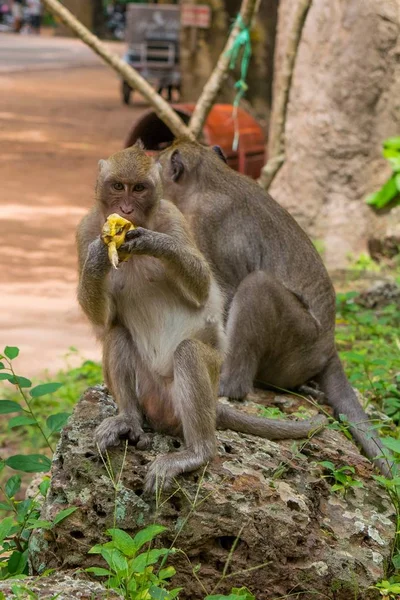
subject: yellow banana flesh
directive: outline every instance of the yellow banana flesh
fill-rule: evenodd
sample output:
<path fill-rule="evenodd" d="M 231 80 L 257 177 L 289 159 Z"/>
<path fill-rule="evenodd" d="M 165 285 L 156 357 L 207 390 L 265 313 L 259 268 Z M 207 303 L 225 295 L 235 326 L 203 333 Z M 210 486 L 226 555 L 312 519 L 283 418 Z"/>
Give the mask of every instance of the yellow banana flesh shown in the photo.
<path fill-rule="evenodd" d="M 125 241 L 126 232 L 135 229 L 135 226 L 129 221 L 115 213 L 109 216 L 102 229 L 101 238 L 108 248 L 108 253 L 109 259 L 113 267 L 117 269 L 120 261 L 126 260 L 128 256 L 121 257 L 118 253 L 118 249 Z"/>

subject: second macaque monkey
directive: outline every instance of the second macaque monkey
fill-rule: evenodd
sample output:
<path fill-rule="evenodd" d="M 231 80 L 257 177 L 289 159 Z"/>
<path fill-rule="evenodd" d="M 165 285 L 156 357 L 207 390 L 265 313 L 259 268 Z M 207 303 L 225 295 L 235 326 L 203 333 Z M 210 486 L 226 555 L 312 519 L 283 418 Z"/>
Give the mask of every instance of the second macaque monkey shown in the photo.
<path fill-rule="evenodd" d="M 219 395 L 241 400 L 251 391 L 254 380 L 280 388 L 295 389 L 311 380 L 317 382 L 338 417 L 345 415 L 350 423 L 351 432 L 367 454 L 385 474 L 390 474 L 389 460 L 375 457 L 382 455 L 382 445 L 346 377 L 335 347 L 335 293 L 324 264 L 307 236 L 290 214 L 254 181 L 229 168 L 219 147 L 207 148 L 196 142 L 179 140 L 159 156 L 165 196 L 174 202 L 190 222 L 197 245 L 209 262 L 225 296 L 226 324 L 228 344 L 227 355 L 222 368 Z"/>
<path fill-rule="evenodd" d="M 271 420 L 250 416 L 217 401 L 220 370 L 225 344 L 223 328 L 223 298 L 205 259 L 196 246 L 183 216 L 173 204 L 162 199 L 159 168 L 145 152 L 139 143 L 100 162 L 95 205 L 79 226 L 77 236 L 79 263 L 78 299 L 103 345 L 103 365 L 106 384 L 118 404 L 119 414 L 104 420 L 97 429 L 96 437 L 101 450 L 117 444 L 120 437 L 126 436 L 141 449 L 149 445 L 149 435 L 143 430 L 144 420 L 155 430 L 181 436 L 185 444 L 185 450 L 158 457 L 149 468 L 145 488 L 150 491 L 161 485 L 168 486 L 178 474 L 196 469 L 213 458 L 216 450 L 215 428 L 227 428 L 272 439 L 301 438 L 320 425 L 321 420 L 295 422 Z M 116 270 L 111 267 L 106 247 L 100 236 L 103 224 L 111 213 L 116 213 L 132 222 L 137 228 L 127 233 L 125 242 L 118 251 L 131 257 Z"/>

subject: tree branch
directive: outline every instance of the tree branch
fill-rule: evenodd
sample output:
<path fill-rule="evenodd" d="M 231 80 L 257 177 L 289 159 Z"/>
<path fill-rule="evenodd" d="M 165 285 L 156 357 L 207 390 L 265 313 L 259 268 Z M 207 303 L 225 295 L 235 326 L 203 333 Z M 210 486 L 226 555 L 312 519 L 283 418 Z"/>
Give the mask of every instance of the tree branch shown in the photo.
<path fill-rule="evenodd" d="M 304 25 L 312 0 L 298 0 L 292 24 L 288 34 L 285 54 L 282 62 L 282 66 L 278 75 L 278 85 L 274 86 L 276 90 L 273 101 L 269 131 L 268 150 L 268 160 L 266 164 L 263 168 L 259 180 L 260 185 L 266 189 L 268 189 L 285 160 L 285 129 L 290 91 L 291 87 L 296 57 Z"/>
<path fill-rule="evenodd" d="M 230 54 L 236 38 L 241 30 L 242 26 L 249 27 L 261 1 L 257 0 L 242 0 L 240 14 L 241 20 L 237 19 L 232 29 L 225 46 L 211 75 L 204 87 L 203 91 L 197 102 L 189 123 L 189 129 L 196 138 L 199 136 L 209 113 L 215 101 L 219 91 L 227 76 L 231 59 Z"/>
<path fill-rule="evenodd" d="M 126 63 L 114 53 L 108 50 L 105 44 L 102 42 L 93 34 L 67 9 L 57 0 L 43 0 L 44 5 L 68 27 L 86 44 L 109 65 L 133 88 L 139 91 L 150 104 L 159 118 L 167 125 L 175 136 L 183 136 L 194 139 L 193 135 L 177 114 L 171 107 L 136 70 Z"/>

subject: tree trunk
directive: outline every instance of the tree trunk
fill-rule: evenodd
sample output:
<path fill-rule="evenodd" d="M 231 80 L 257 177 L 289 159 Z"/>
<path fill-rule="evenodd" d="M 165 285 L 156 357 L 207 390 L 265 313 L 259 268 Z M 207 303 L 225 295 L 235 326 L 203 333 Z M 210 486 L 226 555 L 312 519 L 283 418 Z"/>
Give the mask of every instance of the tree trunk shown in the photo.
<path fill-rule="evenodd" d="M 326 262 L 331 266 L 345 265 L 349 253 L 356 255 L 366 250 L 367 241 L 371 233 L 385 229 L 388 217 L 377 217 L 364 201 L 365 195 L 376 190 L 385 180 L 390 170 L 381 156 L 381 142 L 385 137 L 398 134 L 400 126 L 400 0 L 330 0 L 313 0 L 304 27 L 295 63 L 285 127 L 285 162 L 272 183 L 270 190 L 273 196 L 288 209 L 313 238 L 324 241 Z M 287 44 L 287 37 L 296 5 L 292 0 L 280 0 L 277 42 L 275 54 L 275 71 L 278 75 Z M 274 84 L 274 94 L 278 93 L 279 77 Z"/>

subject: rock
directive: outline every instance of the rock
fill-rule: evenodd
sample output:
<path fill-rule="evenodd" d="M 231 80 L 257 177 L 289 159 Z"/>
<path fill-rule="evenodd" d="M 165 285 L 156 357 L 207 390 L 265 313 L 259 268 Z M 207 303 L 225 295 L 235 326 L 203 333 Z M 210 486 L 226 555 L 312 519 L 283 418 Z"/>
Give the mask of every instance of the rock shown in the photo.
<path fill-rule="evenodd" d="M 391 304 L 397 304 L 400 308 L 400 287 L 394 281 L 377 281 L 365 291 L 361 292 L 359 296 L 355 298 L 355 302 L 360 305 L 370 309 L 378 309 Z"/>
<path fill-rule="evenodd" d="M 103 564 L 97 555 L 86 554 L 92 546 L 107 539 L 105 531 L 114 524 L 131 534 L 150 523 L 160 523 L 168 528 L 155 543 L 163 547 L 174 546 L 184 551 L 170 558 L 177 571 L 172 586 L 185 588 L 179 599 L 202 600 L 206 594 L 192 573 L 193 566 L 202 565 L 196 574 L 210 594 L 221 578 L 224 567 L 228 563 L 227 574 L 240 572 L 218 585 L 218 592 L 228 591 L 233 586 L 246 586 L 261 600 L 296 592 L 318 592 L 336 600 L 355 598 L 372 599 L 380 596 L 368 587 L 384 576 L 384 565 L 390 560 L 391 546 L 395 531 L 393 508 L 386 493 L 371 478 L 372 469 L 369 461 L 361 456 L 355 446 L 336 431 L 328 429 L 308 440 L 277 443 L 231 432 L 218 432 L 218 456 L 203 474 L 198 472 L 180 478 L 178 492 L 157 502 L 143 494 L 143 479 L 148 465 L 159 453 L 178 450 L 179 441 L 155 434 L 151 451 L 140 451 L 128 446 L 120 484 L 117 494 L 94 445 L 94 429 L 105 417 L 116 414 L 116 406 L 104 387 L 96 385 L 84 394 L 63 432 L 53 460 L 51 486 L 42 511 L 42 519 L 51 519 L 59 510 L 72 506 L 79 508 L 52 531 L 35 530 L 30 543 L 30 560 L 33 571 L 39 574 L 50 568 L 65 570 Z M 365 486 L 347 492 L 346 496 L 331 492 L 331 485 L 322 466 L 317 463 L 326 459 L 338 466 L 350 465 L 356 469 L 355 477 Z M 114 474 L 118 474 L 123 466 L 123 444 L 109 453 Z M 242 408 L 255 411 L 255 405 L 249 402 Z M 232 543 L 238 543 L 231 554 Z"/>
<path fill-rule="evenodd" d="M 79 579 L 63 573 L 57 573 L 49 576 L 40 578 L 36 577 L 28 577 L 22 580 L 8 580 L 0 582 L 0 590 L 6 599 L 27 600 L 34 598 L 38 598 L 41 600 L 51 600 L 56 597 L 59 600 L 122 600 L 122 597 L 115 593 L 104 588 L 101 584 L 91 581 Z M 29 592 L 36 594 L 36 596 L 29 595 Z"/>

